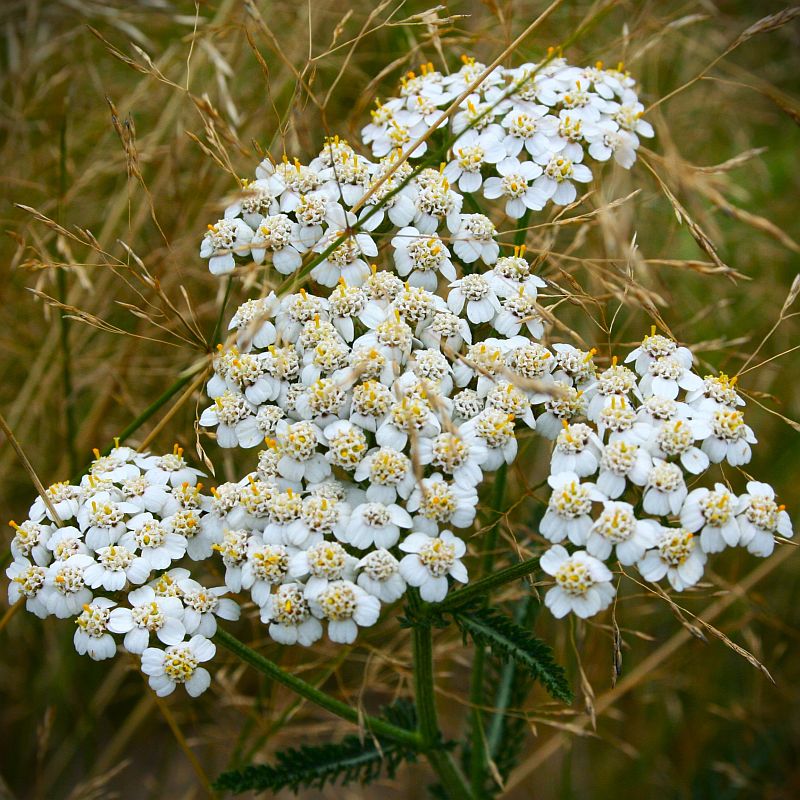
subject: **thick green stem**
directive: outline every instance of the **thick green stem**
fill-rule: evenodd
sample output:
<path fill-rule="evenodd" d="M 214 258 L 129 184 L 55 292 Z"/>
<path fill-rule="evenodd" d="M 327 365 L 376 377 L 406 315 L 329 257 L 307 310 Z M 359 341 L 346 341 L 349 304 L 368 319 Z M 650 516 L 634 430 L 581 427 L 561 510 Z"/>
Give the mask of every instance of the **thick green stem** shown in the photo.
<path fill-rule="evenodd" d="M 331 696 L 303 680 L 285 671 L 276 664 L 249 647 L 228 632 L 219 628 L 213 638 L 219 644 L 223 646 L 244 662 L 310 701 L 338 716 L 357 725 L 362 725 L 376 735 L 385 737 L 416 749 L 421 749 L 421 740 L 417 733 L 401 728 L 386 721 L 362 713 L 357 709 Z"/>
<path fill-rule="evenodd" d="M 430 626 L 423 622 L 415 625 L 413 629 L 413 669 L 415 688 L 415 696 L 418 719 L 418 732 L 426 757 L 438 776 L 447 795 L 454 800 L 468 799 L 473 797 L 465 779 L 449 754 L 440 747 L 441 734 L 438 725 L 434 691 L 432 636 Z"/>

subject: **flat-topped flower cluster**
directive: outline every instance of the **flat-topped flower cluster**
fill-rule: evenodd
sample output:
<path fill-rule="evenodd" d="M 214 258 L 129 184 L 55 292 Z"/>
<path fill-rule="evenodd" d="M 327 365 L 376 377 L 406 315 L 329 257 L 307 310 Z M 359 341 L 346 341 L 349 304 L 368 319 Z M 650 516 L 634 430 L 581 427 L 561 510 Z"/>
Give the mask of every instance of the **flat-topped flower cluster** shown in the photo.
<path fill-rule="evenodd" d="M 652 136 L 629 76 L 620 70 L 572 67 L 560 58 L 492 72 L 442 125 L 444 159 L 438 169 L 411 166 L 434 139 L 412 148 L 487 68 L 468 57 L 459 71 L 445 76 L 428 65 L 402 79 L 399 96 L 378 105 L 362 135 L 376 162 L 335 136 L 309 164 L 267 158 L 203 239 L 200 252 L 214 275 L 265 270 L 261 294 L 243 303 L 230 319 L 228 343 L 218 347 L 207 392 L 212 401 L 198 420 L 223 448 L 259 449 L 249 474 L 204 493 L 180 449 L 156 457 L 118 446 L 95 461 L 80 485 L 56 484 L 32 505 L 28 520 L 15 528 L 10 597 L 40 616 L 76 617 L 75 648 L 100 660 L 116 653 L 118 634 L 162 696 L 182 682 L 193 696 L 207 688 L 217 617 L 234 621 L 242 603 L 252 602 L 273 640 L 309 646 L 323 637 L 349 644 L 412 586 L 426 602 L 442 601 L 454 583 L 467 583 L 465 535 L 473 528 L 484 478 L 516 458 L 520 431 L 534 432 L 554 443 L 549 482 L 552 492 L 539 532 L 552 545 L 541 557 L 541 569 L 556 580 L 544 599 L 555 616 L 590 616 L 609 606 L 614 594 L 611 568 L 636 565 L 645 581 L 667 580 L 678 592 L 700 581 L 707 554 L 740 544 L 761 557 L 771 553 L 776 536 L 791 536 L 788 516 L 770 487 L 750 480 L 745 494 L 735 496 L 721 473 L 707 487 L 694 484 L 721 461 L 735 467 L 748 463 L 755 438 L 743 419 L 734 379 L 694 374 L 692 352 L 654 331 L 625 360 L 598 371 L 595 352 L 552 341 L 546 282 L 522 245 L 500 244 L 495 220 L 575 201 L 576 185 L 593 179 L 584 158 L 633 165 L 640 136 Z M 199 563 L 214 558 L 224 586 L 198 580 Z M 295 276 L 296 290 L 272 291 L 274 272 Z M 495 204 L 483 214 L 476 198 L 463 196 L 478 193 Z M 300 288 L 307 276 L 317 287 Z"/>
<path fill-rule="evenodd" d="M 635 565 L 645 580 L 655 582 L 666 578 L 674 590 L 682 591 L 700 582 L 708 555 L 739 545 L 758 557 L 772 554 L 776 537 L 792 537 L 791 521 L 783 505 L 777 504 L 772 486 L 747 479 L 745 493 L 735 494 L 722 469 L 709 477 L 716 464 L 738 467 L 750 462 L 755 436 L 743 417 L 744 400 L 736 390 L 737 380 L 723 374 L 701 377 L 693 371 L 692 352 L 653 330 L 625 360 L 632 369 L 614 359 L 608 369 L 584 371 L 579 385 L 580 405 L 561 417 L 563 429 L 557 434 L 548 482 L 552 490 L 539 532 L 554 545 L 541 558 L 541 568 L 557 582 L 547 593 L 544 600 L 554 615 L 561 618 L 571 611 L 586 618 L 609 606 L 615 594 L 611 571 L 604 561 L 624 567 Z M 592 355 L 575 351 L 575 364 Z"/>
<path fill-rule="evenodd" d="M 211 678 L 201 664 L 214 656 L 215 646 L 209 639 L 216 630 L 216 618 L 239 619 L 239 605 L 227 597 L 227 586 L 208 587 L 195 580 L 189 570 L 172 566 L 186 557 L 195 562 L 210 556 L 217 532 L 205 522 L 212 499 L 201 494 L 200 471 L 188 466 L 179 447 L 160 457 L 117 446 L 106 456 L 98 455 L 79 485 L 56 483 L 45 491 L 50 504 L 38 497 L 29 510 L 29 518 L 21 524 L 11 523 L 16 532 L 10 546 L 14 560 L 8 569 L 10 603 L 24 599 L 27 610 L 41 617 L 75 618 L 74 644 L 78 652 L 99 660 L 110 658 L 118 651 L 114 635 L 120 635 L 125 650 L 141 657 L 142 668 L 159 696 L 167 695 L 181 682 L 192 696 L 204 692 Z"/>

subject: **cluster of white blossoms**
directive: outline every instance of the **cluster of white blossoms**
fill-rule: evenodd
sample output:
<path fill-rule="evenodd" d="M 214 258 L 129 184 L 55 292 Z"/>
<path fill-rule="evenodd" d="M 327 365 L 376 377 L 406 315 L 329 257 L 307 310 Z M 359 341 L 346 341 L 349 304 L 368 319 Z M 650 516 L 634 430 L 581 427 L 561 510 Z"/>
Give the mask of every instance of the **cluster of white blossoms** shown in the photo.
<path fill-rule="evenodd" d="M 208 525 L 214 497 L 201 495 L 200 472 L 188 466 L 178 445 L 172 452 L 159 457 L 117 445 L 106 457 L 99 454 L 78 486 L 60 482 L 46 489 L 49 505 L 40 497 L 32 504 L 26 522 L 10 524 L 15 529 L 10 549 L 14 560 L 8 569 L 10 603 L 24 600 L 27 610 L 41 617 L 75 618 L 74 644 L 78 652 L 100 661 L 117 653 L 117 635 L 126 651 L 141 657 L 141 666 L 158 696 L 166 696 L 182 683 L 192 697 L 201 694 L 210 684 L 209 672 L 200 665 L 213 657 L 216 648 L 210 638 L 216 631 L 216 619 L 237 620 L 241 611 L 224 586 L 205 586 L 194 579 L 189 569 L 175 566 L 180 561 L 200 561 L 210 556 L 217 531 Z"/>
<path fill-rule="evenodd" d="M 360 154 L 337 136 L 327 139 L 322 152 L 307 165 L 285 156 L 277 165 L 268 157 L 259 165 L 253 180 L 242 180 L 242 197 L 226 209 L 223 219 L 209 226 L 200 250 L 215 275 L 232 272 L 237 263 L 269 261 L 277 272 L 287 276 L 299 269 L 307 252 L 323 253 L 358 221 L 361 232 L 345 239 L 310 274 L 322 286 L 333 288 L 342 276 L 349 286 L 360 286 L 369 275 L 368 260 L 379 252 L 371 233 L 387 219 L 405 235 L 435 235 L 439 228 L 445 228 L 457 255 L 467 263 L 496 252 L 491 245 L 494 226 L 483 214 L 462 214 L 463 194 L 482 193 L 487 200 L 501 200 L 506 214 L 514 220 L 551 202 L 563 206 L 577 199 L 576 185 L 592 181 L 592 171 L 582 162 L 587 155 L 599 163 L 612 159 L 627 169 L 634 164 L 640 136 L 653 137 L 653 127 L 641 117 L 644 111 L 635 90 L 635 80 L 620 68 L 573 67 L 562 58 L 511 68 L 496 67 L 461 105 L 443 134 L 450 137 L 447 159 L 438 170 L 415 171 L 406 159 L 419 159 L 428 153 L 428 142 L 416 143 L 443 115 L 443 111 L 485 72 L 486 66 L 466 57 L 460 71 L 445 76 L 428 64 L 402 78 L 399 96 L 377 106 L 362 133 L 363 143 L 371 148 L 374 161 Z M 454 271 L 447 250 L 420 244 L 397 261 L 397 272 L 414 286 L 435 289 L 437 272 L 449 279 Z"/>
<path fill-rule="evenodd" d="M 748 479 L 745 493 L 736 495 L 718 466 L 739 467 L 749 462 L 755 438 L 740 409 L 745 403 L 736 390 L 737 380 L 724 374 L 701 377 L 693 371 L 692 352 L 654 330 L 624 360 L 631 368 L 613 361 L 604 371 L 587 370 L 579 382 L 580 407 L 573 416 L 565 416 L 552 453 L 549 485 L 552 490 L 539 532 L 554 545 L 540 559 L 541 568 L 555 579 L 544 600 L 556 618 L 572 612 L 585 618 L 607 608 L 615 594 L 611 571 L 604 561 L 635 567 L 646 581 L 657 582 L 665 578 L 674 590 L 683 591 L 701 580 L 708 555 L 737 545 L 762 558 L 772 554 L 776 537 L 792 537 L 792 525 L 784 506 L 776 503 L 773 487 Z M 582 354 L 574 353 L 577 364 Z"/>
<path fill-rule="evenodd" d="M 217 618 L 237 619 L 240 605 L 252 602 L 273 641 L 309 646 L 326 634 L 333 642 L 350 643 L 412 586 L 426 602 L 442 601 L 454 584 L 467 583 L 465 539 L 475 524 L 479 488 L 489 473 L 515 461 L 519 431 L 534 431 L 555 443 L 549 482 L 553 492 L 540 531 L 553 545 L 541 558 L 541 568 L 556 579 L 545 600 L 555 615 L 590 616 L 608 605 L 615 594 L 606 560 L 637 566 L 647 581 L 667 578 L 678 591 L 699 581 L 707 553 L 741 544 L 759 556 L 771 552 L 775 534 L 791 535 L 788 517 L 769 487 L 752 481 L 738 498 L 722 483 L 690 491 L 686 484 L 722 460 L 735 467 L 748 462 L 753 435 L 743 421 L 733 380 L 693 374 L 691 352 L 654 333 L 629 357 L 634 369 L 614 363 L 599 373 L 591 352 L 552 341 L 542 279 L 522 246 L 500 245 L 495 224 L 474 198 L 466 214 L 463 193 L 482 193 L 496 219 L 575 200 L 575 183 L 592 180 L 583 156 L 633 165 L 639 135 L 652 136 L 628 75 L 620 70 L 577 69 L 558 57 L 542 64 L 494 70 L 453 117 L 450 159 L 438 169 L 412 168 L 404 152 L 486 68 L 471 59 L 447 77 L 427 65 L 402 79 L 401 96 L 378 106 L 363 134 L 377 162 L 333 136 L 313 161 L 264 159 L 223 217 L 206 232 L 199 252 L 215 275 L 263 269 L 265 289 L 235 310 L 227 345 L 219 345 L 200 423 L 221 447 L 257 451 L 255 467 L 239 481 L 218 485 L 205 496 L 179 450 L 157 458 L 119 446 L 96 461 L 79 486 L 58 483 L 47 491 L 61 528 L 40 498 L 13 537 L 10 597 L 40 616 L 76 617 L 75 647 L 97 659 L 114 655 L 117 633 L 162 696 L 182 682 L 191 695 L 206 689 Z M 274 272 L 317 285 L 281 295 L 269 290 Z M 225 585 L 207 587 L 195 579 L 196 563 L 209 559 Z"/>
<path fill-rule="evenodd" d="M 652 125 L 642 119 L 644 108 L 637 97 L 634 80 L 619 65 L 617 69 L 604 69 L 601 62 L 585 68 L 573 67 L 564 59 L 553 57 L 541 64 L 526 63 L 514 68 L 497 67 L 461 102 L 448 129 L 454 140 L 442 176 L 466 194 L 481 191 L 486 199 L 502 198 L 508 216 L 520 219 L 527 210 L 541 210 L 550 200 L 557 205 L 571 204 L 577 196 L 576 183 L 589 183 L 593 172 L 583 163 L 586 155 L 601 163 L 612 158 L 627 170 L 634 164 L 640 136 L 653 137 Z M 418 74 L 410 71 L 401 81 L 399 95 L 375 106 L 371 122 L 361 133 L 375 156 L 384 156 L 398 148 L 405 150 L 441 118 L 443 110 L 463 95 L 488 68 L 465 55 L 460 71 L 446 75 L 423 63 Z M 427 150 L 422 145 L 409 154 L 412 159 L 422 157 Z"/>

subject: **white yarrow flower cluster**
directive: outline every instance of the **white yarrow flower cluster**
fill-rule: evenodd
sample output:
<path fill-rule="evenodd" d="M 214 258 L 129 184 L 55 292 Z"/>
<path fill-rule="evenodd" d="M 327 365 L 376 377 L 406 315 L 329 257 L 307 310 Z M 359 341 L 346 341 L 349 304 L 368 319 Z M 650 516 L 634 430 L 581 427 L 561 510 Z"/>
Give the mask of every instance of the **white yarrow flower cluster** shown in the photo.
<path fill-rule="evenodd" d="M 206 588 L 189 578 L 189 570 L 175 565 L 207 559 L 221 534 L 207 523 L 215 497 L 201 494 L 200 471 L 188 466 L 178 445 L 167 455 L 152 455 L 116 445 L 106 456 L 98 454 L 79 486 L 57 483 L 46 490 L 50 508 L 38 497 L 23 524 L 11 523 L 15 533 L 11 548 L 14 560 L 8 569 L 10 603 L 24 600 L 27 610 L 41 617 L 75 618 L 74 644 L 77 651 L 99 661 L 113 657 L 120 643 L 125 650 L 141 658 L 142 669 L 159 696 L 166 696 L 181 682 L 191 696 L 197 696 L 209 686 L 210 675 L 200 664 L 213 656 L 214 615 L 231 620 L 239 618 L 239 605 L 225 596 L 228 588 Z M 53 523 L 50 507 L 55 511 L 61 525 Z"/>
<path fill-rule="evenodd" d="M 653 331 L 624 360 L 632 369 L 612 359 L 612 365 L 581 384 L 588 403 L 581 418 L 562 420 L 563 428 L 555 440 L 548 482 L 552 491 L 539 531 L 554 544 L 541 558 L 541 568 L 556 579 L 544 600 L 557 618 L 571 612 L 584 618 L 608 607 L 615 593 L 609 565 L 635 566 L 646 581 L 658 582 L 665 578 L 675 591 L 686 590 L 701 581 L 708 555 L 737 545 L 762 558 L 771 554 L 777 537 L 791 537 L 791 522 L 783 506 L 777 504 L 773 488 L 750 479 L 743 494 L 736 495 L 721 472 L 709 480 L 715 464 L 723 462 L 734 468 L 749 462 L 755 438 L 740 409 L 745 403 L 735 389 L 736 379 L 724 375 L 700 377 L 693 370 L 692 351 Z M 571 370 L 580 360 L 571 356 L 561 362 Z M 572 554 L 563 546 L 572 545 Z"/>
<path fill-rule="evenodd" d="M 159 697 L 182 685 L 194 697 L 209 687 L 217 619 L 236 620 L 242 604 L 252 604 L 272 640 L 310 647 L 323 637 L 347 645 L 411 588 L 425 601 L 438 602 L 468 578 L 465 541 L 476 520 L 480 488 L 489 474 L 517 458 L 519 431 L 533 431 L 554 442 L 549 482 L 552 492 L 540 532 L 553 545 L 541 556 L 541 568 L 556 581 L 544 600 L 555 616 L 592 616 L 610 605 L 615 594 L 610 558 L 681 590 L 699 582 L 707 554 L 740 545 L 763 557 L 792 526 L 770 487 L 752 480 L 738 497 L 719 480 L 707 488 L 686 485 L 721 461 L 735 467 L 747 463 L 755 437 L 744 421 L 734 379 L 694 374 L 691 352 L 653 331 L 624 363 L 598 369 L 595 351 L 551 341 L 545 282 L 522 245 L 501 249 L 496 223 L 501 211 L 514 220 L 552 203 L 570 205 L 593 176 L 586 159 L 632 167 L 640 137 L 653 136 L 629 75 L 620 69 L 571 67 L 563 58 L 493 70 L 435 135 L 448 142 L 448 158 L 437 170 L 407 163 L 426 154 L 427 144 L 407 150 L 487 68 L 465 56 L 461 69 L 446 76 L 427 64 L 402 78 L 399 96 L 378 104 L 361 136 L 373 155 L 367 158 L 338 136 L 329 137 L 314 160 L 265 158 L 200 244 L 200 253 L 215 276 L 247 271 L 246 285 L 263 289 L 232 314 L 228 343 L 218 346 L 199 423 L 222 448 L 258 449 L 249 474 L 203 493 L 180 448 L 158 457 L 119 447 L 97 458 L 79 486 L 56 484 L 31 506 L 28 520 L 14 528 L 9 597 L 39 616 L 76 617 L 75 647 L 95 659 L 110 658 L 119 645 L 136 655 Z M 198 564 L 214 558 L 215 581 L 199 580 Z M 290 274 L 297 278 L 293 292 L 269 291 Z"/>

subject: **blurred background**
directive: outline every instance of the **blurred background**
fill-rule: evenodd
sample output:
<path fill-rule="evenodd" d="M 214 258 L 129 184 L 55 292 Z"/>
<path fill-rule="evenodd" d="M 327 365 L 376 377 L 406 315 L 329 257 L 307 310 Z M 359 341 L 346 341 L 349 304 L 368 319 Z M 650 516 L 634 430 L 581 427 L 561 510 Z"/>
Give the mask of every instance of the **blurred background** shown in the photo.
<path fill-rule="evenodd" d="M 454 67 L 463 51 L 489 63 L 546 5 L 530 0 L 423 2 L 216 0 L 4 0 L 0 5 L 0 228 L 0 409 L 45 486 L 74 474 L 212 346 L 223 297 L 197 253 L 200 239 L 237 187 L 233 175 L 249 175 L 265 151 L 308 159 L 319 150 L 326 130 L 355 140 L 374 96 L 391 95 L 401 72 L 429 60 Z M 580 31 L 564 52 L 571 63 L 623 62 L 637 80 L 657 136 L 630 174 L 609 165 L 585 210 L 600 209 L 587 223 L 531 229 L 528 248 L 547 255 L 542 270 L 573 293 L 558 315 L 579 340 L 608 357 L 615 346 L 637 342 L 655 318 L 695 350 L 704 371 L 742 372 L 749 422 L 761 441 L 748 471 L 775 486 L 797 522 L 800 451 L 800 327 L 790 307 L 773 333 L 799 262 L 800 19 L 756 23 L 784 7 L 773 2 L 583 2 L 566 1 L 519 48 L 511 63 L 534 60 Z M 572 708 L 557 707 L 537 688 L 514 710 L 525 736 L 520 764 L 503 795 L 510 798 L 794 798 L 800 796 L 800 561 L 785 544 L 765 563 L 737 551 L 715 558 L 700 588 L 676 600 L 714 625 L 700 640 L 665 602 L 629 584 L 615 611 L 623 642 L 621 676 L 612 689 L 613 635 L 607 616 L 580 627 L 537 616 L 535 632 L 553 644 L 577 691 Z M 74 653 L 70 624 L 7 613 L 4 577 L 0 599 L 0 798 L 203 798 L 222 769 L 266 759 L 281 747 L 324 741 L 349 729 L 220 655 L 210 692 L 192 703 L 181 694 L 156 702 L 130 658 L 97 664 Z M 271 645 L 250 621 L 237 630 L 283 666 L 371 710 L 409 691 L 409 637 L 391 614 L 349 649 L 320 645 L 300 654 Z M 509 508 L 502 529 L 507 560 L 524 547 L 539 505 L 530 490 L 547 473 L 547 448 L 532 438 L 512 473 Z M 455 736 L 465 715 L 470 662 L 457 630 L 437 633 L 436 668 L 443 724 Z M 203 394 L 198 388 L 178 395 L 131 437 L 161 451 L 178 442 L 195 452 L 194 419 Z M 0 438 L 0 515 L 21 521 L 36 494 L 6 438 Z M 302 796 L 418 798 L 430 775 L 421 764 L 370 787 L 332 788 Z M 255 455 L 234 457 L 201 438 L 219 481 L 245 473 Z M 188 341 L 179 316 L 194 316 L 206 342 Z M 247 279 L 233 283 L 232 304 L 248 297 Z M 510 607 L 523 596 L 520 587 L 499 598 Z M 300 76 L 323 107 L 323 117 L 299 84 Z M 71 309 L 66 325 L 48 297 Z M 775 680 L 734 650 L 742 646 Z M 144 269 L 157 280 L 158 289 L 141 281 Z"/>

